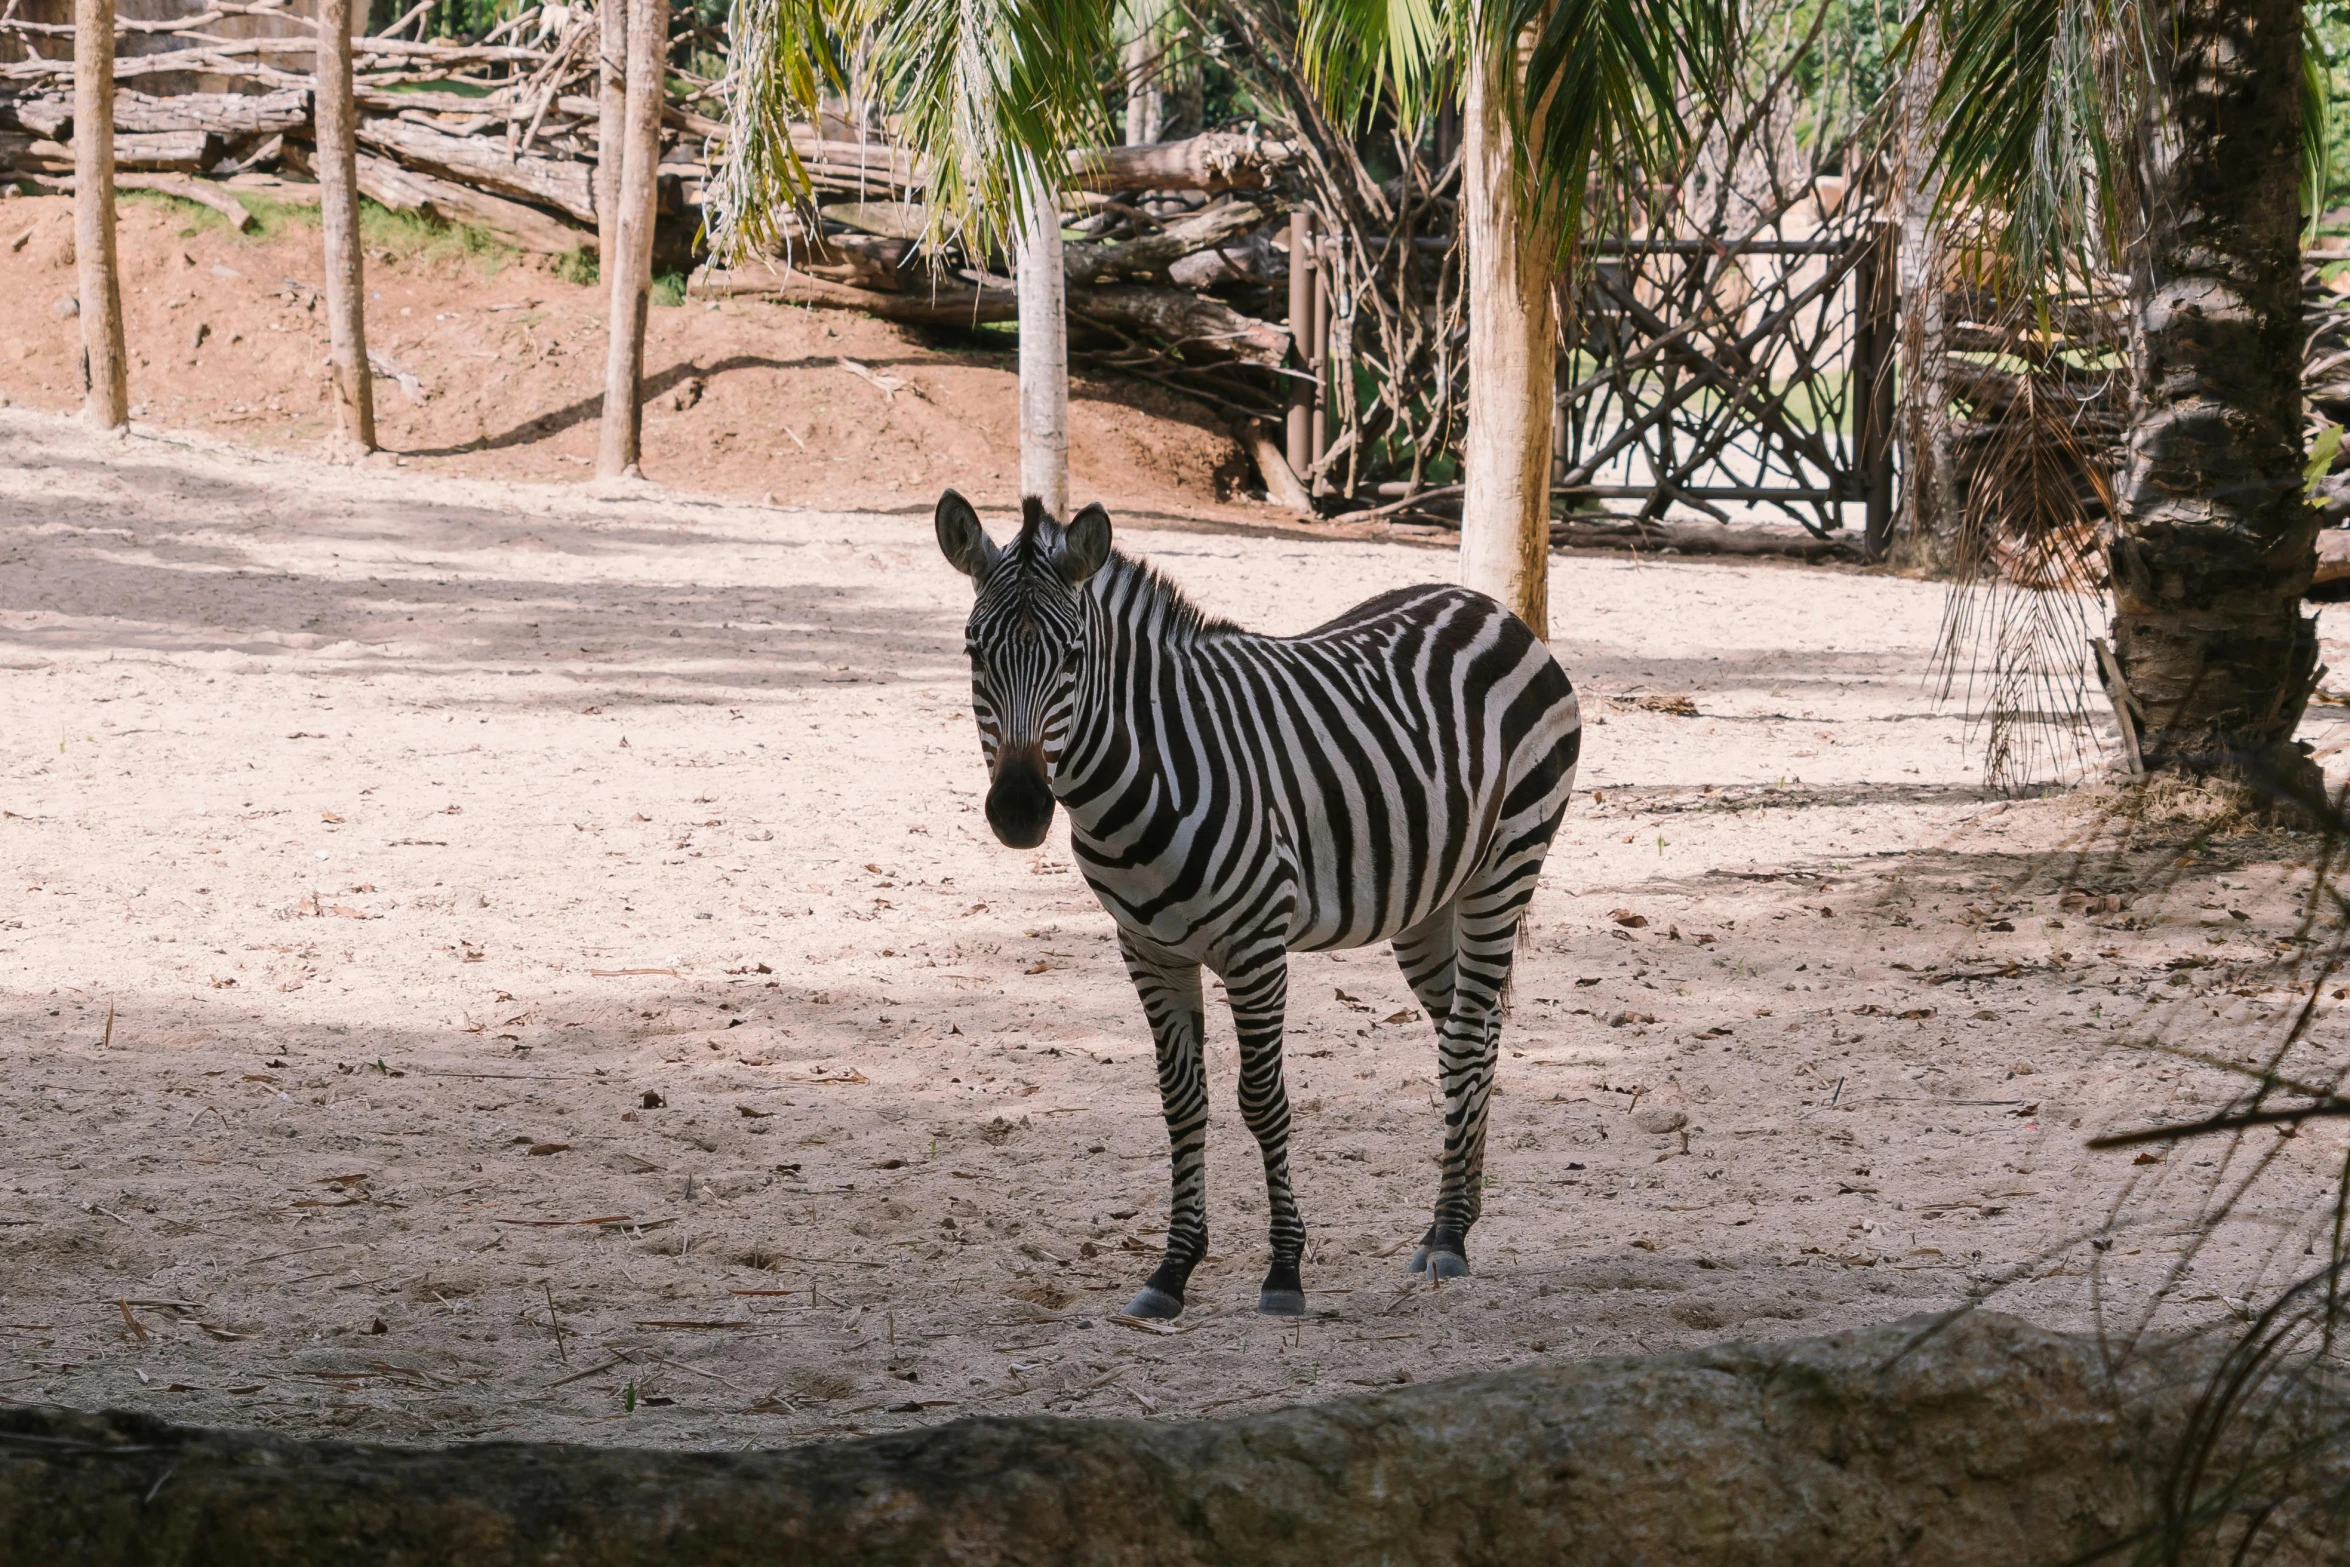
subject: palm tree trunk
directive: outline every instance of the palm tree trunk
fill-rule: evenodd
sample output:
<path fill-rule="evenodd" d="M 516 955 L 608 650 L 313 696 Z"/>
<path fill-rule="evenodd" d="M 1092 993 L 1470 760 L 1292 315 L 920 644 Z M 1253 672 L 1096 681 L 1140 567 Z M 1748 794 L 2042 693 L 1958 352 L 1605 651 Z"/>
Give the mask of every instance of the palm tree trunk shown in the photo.
<path fill-rule="evenodd" d="M 2310 690 L 2316 655 L 2315 622 L 2299 609 L 2313 569 L 2316 516 L 2302 496 L 2298 210 L 2302 30 L 2300 0 L 2175 0 L 2151 28 L 2170 50 L 2161 66 L 2164 115 L 2140 134 L 2138 157 L 2146 210 L 2133 296 L 2138 378 L 2112 558 L 2115 651 L 2140 728 L 2138 745 L 2148 767 L 2241 779 L 2275 799 L 2315 803 L 2319 772 L 2290 742 Z"/>
<path fill-rule="evenodd" d="M 599 279 L 608 281 L 616 264 L 626 113 L 628 0 L 599 0 L 600 29 L 598 154 L 593 192 L 598 220 Z"/>
<path fill-rule="evenodd" d="M 639 476 L 641 453 L 641 390 L 658 191 L 659 130 L 666 67 L 669 0 L 631 0 L 624 141 L 617 230 L 611 267 L 605 278 L 608 289 L 608 351 L 597 472 L 604 479 Z"/>
<path fill-rule="evenodd" d="M 120 429 L 128 423 L 127 372 L 117 258 L 114 174 L 114 0 L 76 0 L 74 58 L 75 239 L 84 352 L 85 418 L 103 429 Z"/>
<path fill-rule="evenodd" d="M 1059 213 L 1052 193 L 1032 184 L 1028 194 L 1031 211 L 1016 257 L 1019 324 L 1020 469 L 1022 495 L 1041 498 L 1049 515 L 1066 521 L 1068 513 L 1068 388 L 1065 277 Z"/>
<path fill-rule="evenodd" d="M 364 320 L 364 261 L 360 238 L 356 181 L 355 108 L 352 83 L 352 0 L 319 0 L 314 68 L 316 171 L 320 189 L 327 308 L 330 339 L 329 371 L 336 426 L 332 441 L 341 456 L 358 456 L 376 449 L 376 433 Z"/>
<path fill-rule="evenodd" d="M 1517 175 L 1517 150 L 1499 72 L 1516 69 L 1516 50 L 1481 47 L 1471 50 L 1466 81 L 1464 170 L 1469 314 L 1469 380 L 1462 521 L 1462 582 L 1497 599 L 1547 640 L 1549 501 L 1557 331 L 1551 250 L 1532 229 Z"/>

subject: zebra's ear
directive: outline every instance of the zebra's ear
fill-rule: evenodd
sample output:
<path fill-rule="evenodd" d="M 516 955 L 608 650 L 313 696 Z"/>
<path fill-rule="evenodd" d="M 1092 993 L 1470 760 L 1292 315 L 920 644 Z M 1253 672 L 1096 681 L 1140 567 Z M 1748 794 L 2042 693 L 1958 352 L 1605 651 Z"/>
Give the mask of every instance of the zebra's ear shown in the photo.
<path fill-rule="evenodd" d="M 965 498 L 951 488 L 943 492 L 937 504 L 934 520 L 936 534 L 941 550 L 948 562 L 975 581 L 982 580 L 1000 552 L 985 533 L 974 510 Z"/>
<path fill-rule="evenodd" d="M 1111 523 L 1107 511 L 1097 502 L 1087 505 L 1067 525 L 1057 563 L 1060 574 L 1071 586 L 1083 583 L 1099 570 L 1106 560 L 1111 547 Z"/>

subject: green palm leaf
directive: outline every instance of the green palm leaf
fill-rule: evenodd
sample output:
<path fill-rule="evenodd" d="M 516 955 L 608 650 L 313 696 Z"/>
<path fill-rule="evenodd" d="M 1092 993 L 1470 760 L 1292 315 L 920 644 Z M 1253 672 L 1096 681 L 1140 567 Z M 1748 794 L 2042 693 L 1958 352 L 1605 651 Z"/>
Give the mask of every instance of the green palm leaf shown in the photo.
<path fill-rule="evenodd" d="M 1523 51 L 1524 73 L 1498 69 L 1519 154 L 1518 176 L 1529 199 L 1529 242 L 1553 244 L 1563 257 L 1577 249 L 1594 203 L 1616 209 L 1643 184 L 1676 178 L 1688 141 L 1691 106 L 1709 101 L 1734 58 L 1738 8 L 1727 0 L 1303 0 L 1300 48 L 1316 87 L 1335 118 L 1358 123 L 1386 93 L 1406 124 L 1416 123 L 1452 92 L 1472 49 L 1503 60 Z"/>
<path fill-rule="evenodd" d="M 828 0 L 733 0 L 730 23 L 733 86 L 726 99 L 727 117 L 723 157 L 717 159 L 703 199 L 712 253 L 724 263 L 776 252 L 784 246 L 783 214 L 808 194 L 808 181 L 789 132 L 793 117 L 812 118 L 824 88 L 846 89 L 846 70 L 836 45 Z"/>
<path fill-rule="evenodd" d="M 734 86 L 729 96 L 728 138 L 708 195 L 712 251 L 728 261 L 779 248 L 785 211 L 810 193 L 788 129 L 793 119 L 813 119 L 826 89 L 880 108 L 921 172 L 936 241 L 957 240 L 975 254 L 1000 249 L 1064 180 L 1069 149 L 1100 143 L 1108 126 L 1098 76 L 1114 56 L 1114 8 L 1097 0 L 733 0 Z"/>
<path fill-rule="evenodd" d="M 1939 125 L 1935 159 L 1944 181 L 1941 199 L 1945 217 L 1995 215 L 2005 223 L 2000 249 L 2019 279 L 2056 278 L 2116 263 L 2126 235 L 2131 173 L 2122 152 L 2131 126 L 2159 110 L 2157 24 L 2140 0 L 1942 0 L 1922 8 L 1902 37 L 1902 56 L 1917 59 L 1926 26 L 1939 25 L 1942 61 L 1930 112 Z M 2325 132 L 2331 110 L 2326 51 L 2313 26 L 2304 23 L 2302 154 L 2305 204 L 2313 216 L 2320 210 L 2329 173 Z"/>

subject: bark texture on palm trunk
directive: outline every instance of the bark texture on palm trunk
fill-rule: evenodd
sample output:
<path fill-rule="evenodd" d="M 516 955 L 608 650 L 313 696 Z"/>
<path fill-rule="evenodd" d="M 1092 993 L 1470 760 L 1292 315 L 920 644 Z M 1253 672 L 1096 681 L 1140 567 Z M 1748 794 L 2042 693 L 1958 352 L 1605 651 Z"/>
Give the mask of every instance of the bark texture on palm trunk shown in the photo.
<path fill-rule="evenodd" d="M 331 441 L 341 456 L 361 455 L 376 449 L 376 432 L 364 321 L 364 261 L 359 229 L 356 151 L 356 115 L 352 83 L 352 0 L 320 0 L 314 69 L 316 172 L 320 188 L 326 299 L 330 335 L 329 378 L 336 423 Z"/>
<path fill-rule="evenodd" d="M 600 29 L 598 155 L 593 191 L 598 223 L 599 277 L 608 281 L 615 267 L 626 117 L 627 25 L 629 0 L 599 0 Z"/>
<path fill-rule="evenodd" d="M 75 157 L 75 238 L 79 292 L 78 304 L 84 347 L 85 417 L 103 429 L 121 429 L 128 421 L 127 372 L 117 258 L 113 141 L 115 0 L 77 0 L 74 7 Z"/>
<path fill-rule="evenodd" d="M 2317 652 L 2314 623 L 2299 607 L 2313 568 L 2316 519 L 2302 492 L 2298 211 L 2302 41 L 2300 0 L 2175 0 L 2152 30 L 2169 47 L 2160 76 L 2166 114 L 2139 137 L 2139 165 L 2146 206 L 2133 295 L 2138 379 L 2112 559 L 2115 652 L 2135 705 L 2146 766 L 2239 778 L 2274 796 L 2314 798 L 2318 771 L 2290 742 L 2308 695 Z"/>
<path fill-rule="evenodd" d="M 1052 192 L 1031 188 L 1029 217 L 1016 257 L 1018 305 L 1021 488 L 1023 496 L 1038 496 L 1051 516 L 1065 521 L 1068 515 L 1068 392 L 1066 286 L 1059 214 Z"/>
<path fill-rule="evenodd" d="M 659 133 L 669 16 L 668 0 L 631 0 L 624 144 L 615 251 L 608 274 L 608 350 L 597 469 L 600 479 L 638 475 L 641 456 L 641 390 L 658 194 Z"/>
<path fill-rule="evenodd" d="M 1535 232 L 1517 176 L 1517 148 L 1500 73 L 1516 69 L 1516 51 L 1472 50 L 1466 81 L 1464 166 L 1469 314 L 1469 384 L 1462 512 L 1462 582 L 1499 600 L 1546 640 L 1550 477 L 1557 338 L 1553 251 Z"/>

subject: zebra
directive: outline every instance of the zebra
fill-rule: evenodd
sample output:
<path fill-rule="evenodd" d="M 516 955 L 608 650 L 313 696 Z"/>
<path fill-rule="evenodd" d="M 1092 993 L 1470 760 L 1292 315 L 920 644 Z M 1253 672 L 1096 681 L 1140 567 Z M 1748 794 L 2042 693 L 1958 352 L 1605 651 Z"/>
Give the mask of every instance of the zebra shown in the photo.
<path fill-rule="evenodd" d="M 976 588 L 966 634 L 977 726 L 989 776 L 985 817 L 1001 843 L 1026 850 L 1044 842 L 1057 804 L 1068 811 L 1075 862 L 1109 915 L 1151 1029 L 1172 1160 L 1173 1194 L 1164 1256 L 1127 1309 L 1136 1318 L 1175 1318 L 1206 1245 L 1203 966 L 1223 980 L 1240 1041 L 1239 1109 L 1263 1156 L 1272 1258 L 1257 1305 L 1267 1315 L 1302 1315 L 1305 1229 L 1287 1169 L 1290 1122 L 1281 1051 L 1289 952 L 1359 947 L 1385 940 L 1436 1030 L 1445 1130 L 1435 1215 L 1409 1267 L 1440 1279 L 1468 1273 L 1467 1235 L 1479 1216 L 1486 1123 L 1503 1001 L 1522 915 L 1570 796 L 1580 745 L 1579 703 L 1567 674 L 1527 625 L 1487 596 L 1438 584 L 1387 592 L 1298 637 L 1264 637 L 1200 612 L 1157 570 L 1112 548 L 1110 516 L 1097 502 L 1062 525 L 1028 497 L 1017 539 L 999 548 L 962 495 L 947 489 L 933 515 L 941 552 Z"/>

